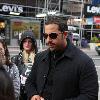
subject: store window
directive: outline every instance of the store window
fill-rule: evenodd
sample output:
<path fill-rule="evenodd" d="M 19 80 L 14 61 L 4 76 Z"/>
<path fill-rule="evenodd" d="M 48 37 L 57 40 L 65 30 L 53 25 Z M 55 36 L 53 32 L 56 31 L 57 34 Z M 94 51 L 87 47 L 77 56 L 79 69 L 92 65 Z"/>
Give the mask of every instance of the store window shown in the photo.
<path fill-rule="evenodd" d="M 34 35 L 36 39 L 40 39 L 40 21 L 31 19 L 32 20 L 28 19 L 23 18 L 25 19 L 19 18 L 20 19 L 16 18 L 13 18 L 15 19 L 11 19 L 11 29 L 12 35 L 12 39 L 20 39 L 20 36 L 24 31 L 29 30 L 33 31 Z"/>

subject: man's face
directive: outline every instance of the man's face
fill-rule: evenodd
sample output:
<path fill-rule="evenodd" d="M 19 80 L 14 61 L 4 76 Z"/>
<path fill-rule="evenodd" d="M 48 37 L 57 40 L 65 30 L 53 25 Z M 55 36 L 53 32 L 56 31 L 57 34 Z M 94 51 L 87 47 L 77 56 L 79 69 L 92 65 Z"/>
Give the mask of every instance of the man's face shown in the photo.
<path fill-rule="evenodd" d="M 29 38 L 27 38 L 23 40 L 23 49 L 26 51 L 31 51 L 32 47 L 32 40 Z"/>
<path fill-rule="evenodd" d="M 64 42 L 66 38 L 66 37 L 63 33 L 58 30 L 58 25 L 56 24 L 48 24 L 50 25 L 45 25 L 45 31 L 44 35 L 46 42 L 52 52 L 54 50 L 59 50 L 63 47 L 65 46 L 65 42 Z"/>

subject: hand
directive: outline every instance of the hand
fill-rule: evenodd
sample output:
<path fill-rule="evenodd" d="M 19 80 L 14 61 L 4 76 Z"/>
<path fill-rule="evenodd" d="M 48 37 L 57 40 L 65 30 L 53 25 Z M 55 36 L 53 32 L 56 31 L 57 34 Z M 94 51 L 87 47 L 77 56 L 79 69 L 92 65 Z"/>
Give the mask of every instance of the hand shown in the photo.
<path fill-rule="evenodd" d="M 42 98 L 42 97 L 38 95 L 33 95 L 35 96 L 32 96 L 31 100 L 44 100 L 44 98 Z"/>
<path fill-rule="evenodd" d="M 41 100 L 43 100 L 45 99 L 41 97 Z"/>
<path fill-rule="evenodd" d="M 26 76 L 20 75 L 21 79 L 21 84 L 25 85 L 26 79 L 28 78 L 24 77 Z"/>

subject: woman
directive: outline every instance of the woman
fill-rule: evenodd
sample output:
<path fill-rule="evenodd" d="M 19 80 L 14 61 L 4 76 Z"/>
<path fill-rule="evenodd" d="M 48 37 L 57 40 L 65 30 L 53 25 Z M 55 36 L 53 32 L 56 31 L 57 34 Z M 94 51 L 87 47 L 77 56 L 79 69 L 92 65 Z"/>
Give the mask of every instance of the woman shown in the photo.
<path fill-rule="evenodd" d="M 2 65 L 0 65 L 0 100 L 15 100 L 15 99 L 14 91 L 13 82 L 10 77 L 6 70 L 4 69 Z"/>
<path fill-rule="evenodd" d="M 0 39 L 0 64 L 2 64 L 5 69 L 9 74 L 9 75 L 11 78 L 13 82 L 15 94 L 16 100 L 20 99 L 19 98 L 20 92 L 20 82 L 19 71 L 16 65 L 10 62 L 10 57 L 8 49 L 6 44 L 4 40 Z"/>
<path fill-rule="evenodd" d="M 26 31 L 21 35 L 20 44 L 20 53 L 17 55 L 13 57 L 12 56 L 12 60 L 11 58 L 12 62 L 14 62 L 18 67 L 20 73 L 21 83 L 21 96 L 20 100 L 27 100 L 27 98 L 25 88 L 25 82 L 31 70 L 31 68 L 34 62 L 34 58 L 36 53 L 37 53 L 37 45 L 36 41 L 34 37 L 34 33 L 31 31 Z"/>

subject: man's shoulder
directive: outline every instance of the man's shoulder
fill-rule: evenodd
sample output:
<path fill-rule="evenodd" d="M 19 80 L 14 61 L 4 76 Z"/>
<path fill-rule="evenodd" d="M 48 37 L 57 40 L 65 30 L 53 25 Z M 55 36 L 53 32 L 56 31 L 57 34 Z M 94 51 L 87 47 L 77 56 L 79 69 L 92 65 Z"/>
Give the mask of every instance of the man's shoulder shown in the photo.
<path fill-rule="evenodd" d="M 43 55 L 47 54 L 49 50 L 48 49 L 37 53 L 36 55 L 40 56 Z"/>
<path fill-rule="evenodd" d="M 82 49 L 77 48 L 75 54 L 78 59 L 83 61 L 87 61 L 86 62 L 91 60 L 93 59 L 89 57 L 86 53 L 81 50 Z M 76 54 L 76 52 L 77 52 L 77 53 Z"/>
<path fill-rule="evenodd" d="M 69 49 L 67 53 L 69 52 L 69 54 L 74 55 L 72 57 L 76 59 L 83 60 L 81 59 L 87 60 L 85 59 L 90 59 L 90 57 L 78 47 L 74 46 L 76 45 L 71 44 L 70 45 Z"/>
<path fill-rule="evenodd" d="M 44 58 L 47 54 L 48 56 L 49 50 L 46 50 L 44 51 L 39 52 L 36 54 L 36 58 Z"/>

